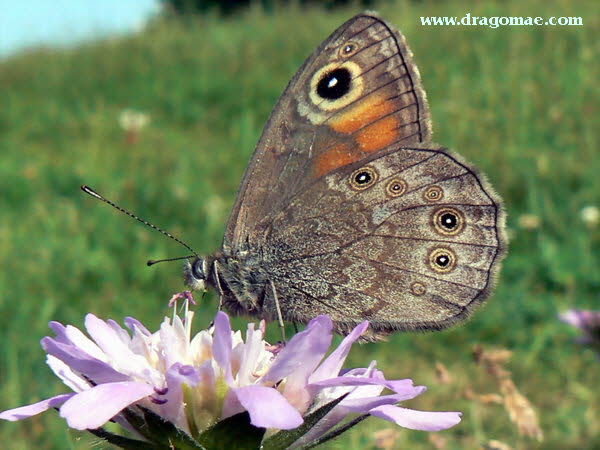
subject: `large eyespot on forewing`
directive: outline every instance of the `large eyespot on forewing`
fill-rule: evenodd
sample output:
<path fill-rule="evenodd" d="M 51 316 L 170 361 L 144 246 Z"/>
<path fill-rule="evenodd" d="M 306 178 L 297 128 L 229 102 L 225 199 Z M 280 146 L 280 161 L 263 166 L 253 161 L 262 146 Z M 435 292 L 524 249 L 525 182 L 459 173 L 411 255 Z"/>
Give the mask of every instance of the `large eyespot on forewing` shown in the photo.
<path fill-rule="evenodd" d="M 331 111 L 339 109 L 349 104 L 359 98 L 363 90 L 363 80 L 360 74 L 361 69 L 357 64 L 351 61 L 347 61 L 341 64 L 337 63 L 332 63 L 325 66 L 318 70 L 313 76 L 310 83 L 309 97 L 313 105 L 324 111 Z"/>

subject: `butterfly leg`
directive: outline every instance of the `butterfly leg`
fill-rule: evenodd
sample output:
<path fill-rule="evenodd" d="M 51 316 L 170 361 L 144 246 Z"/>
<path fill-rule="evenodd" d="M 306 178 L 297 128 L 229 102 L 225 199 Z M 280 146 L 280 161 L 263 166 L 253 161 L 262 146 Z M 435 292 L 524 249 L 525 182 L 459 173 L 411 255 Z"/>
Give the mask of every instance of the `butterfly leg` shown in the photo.
<path fill-rule="evenodd" d="M 220 283 L 220 279 L 218 266 L 218 262 L 216 259 L 213 264 L 215 277 L 217 286 L 219 293 L 219 302 L 218 311 L 222 311 L 223 295 L 224 295 L 222 287 Z"/>
<path fill-rule="evenodd" d="M 276 291 L 275 286 L 272 280 L 270 280 L 270 284 L 271 286 L 275 304 L 277 312 L 279 326 L 282 334 L 282 340 L 284 344 L 286 343 L 285 328 L 280 307 Z"/>

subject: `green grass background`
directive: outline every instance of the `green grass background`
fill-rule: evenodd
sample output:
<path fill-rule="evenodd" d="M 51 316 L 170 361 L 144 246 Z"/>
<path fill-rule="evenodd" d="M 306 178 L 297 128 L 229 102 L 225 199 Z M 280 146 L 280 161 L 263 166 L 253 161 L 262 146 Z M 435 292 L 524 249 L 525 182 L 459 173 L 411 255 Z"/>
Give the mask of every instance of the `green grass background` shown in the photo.
<path fill-rule="evenodd" d="M 164 316 L 169 295 L 183 288 L 178 262 L 147 269 L 146 259 L 186 254 L 179 246 L 80 193 L 79 186 L 85 182 L 134 212 L 179 236 L 203 253 L 217 250 L 244 169 L 273 104 L 297 68 L 322 39 L 360 8 L 336 9 L 284 7 L 268 14 L 256 7 L 225 20 L 211 15 L 181 23 L 161 20 L 137 35 L 88 44 L 72 50 L 36 50 L 0 62 L 0 410 L 25 404 L 67 391 L 46 367 L 38 339 L 49 333 L 48 320 L 81 325 L 86 311 L 119 321 L 131 314 L 156 329 Z M 576 332 L 557 320 L 557 313 L 571 307 L 597 308 L 600 303 L 600 232 L 582 222 L 579 211 L 586 205 L 600 206 L 600 160 L 598 143 L 599 9 L 596 2 L 521 0 L 501 2 L 384 2 L 377 9 L 404 33 L 415 55 L 430 102 L 436 141 L 456 150 L 487 173 L 506 203 L 512 240 L 498 288 L 488 304 L 465 325 L 444 332 L 395 335 L 389 343 L 363 345 L 352 350 L 349 366 L 365 366 L 374 358 L 389 377 L 410 378 L 429 387 L 428 392 L 404 406 L 420 409 L 464 411 L 462 424 L 442 434 L 450 449 L 478 448 L 493 438 L 517 448 L 569 449 L 600 448 L 600 365 L 594 354 L 573 344 Z M 498 392 L 497 383 L 473 362 L 472 350 L 475 344 L 511 349 L 514 353 L 509 368 L 519 389 L 537 410 L 546 439 L 541 443 L 520 435 L 501 405 L 487 405 L 464 398 L 467 386 L 480 393 Z M 104 447 L 86 434 L 69 430 L 54 411 L 26 421 L 0 424 L 0 446 L 11 449 Z M 462 16 L 468 12 L 475 16 L 581 16 L 584 27 L 423 27 L 419 16 Z M 328 447 L 343 449 L 375 448 L 374 431 L 391 425 L 371 418 Z M 137 145 L 128 145 L 117 118 L 124 108 L 134 108 L 152 116 Z M 396 448 L 433 448 L 428 433 L 401 429 Z M 199 309 L 197 327 L 208 325 L 217 306 L 212 294 Z M 517 225 L 522 213 L 540 217 L 540 228 L 528 231 Z M 454 380 L 448 384 L 437 383 L 434 363 L 445 363 Z M 274 325 L 270 337 L 278 339 Z"/>

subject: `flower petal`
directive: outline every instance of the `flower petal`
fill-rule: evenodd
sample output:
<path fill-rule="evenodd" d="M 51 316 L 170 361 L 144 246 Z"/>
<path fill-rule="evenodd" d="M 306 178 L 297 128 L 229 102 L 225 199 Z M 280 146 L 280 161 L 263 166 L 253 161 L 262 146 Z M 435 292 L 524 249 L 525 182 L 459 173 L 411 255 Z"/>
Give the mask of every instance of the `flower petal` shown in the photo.
<path fill-rule="evenodd" d="M 222 419 L 225 419 L 242 412 L 246 410 L 244 408 L 235 394 L 234 389 L 230 389 L 226 394 L 223 402 L 221 416 Z"/>
<path fill-rule="evenodd" d="M 98 345 L 77 328 L 71 325 L 67 325 L 64 330 L 64 338 L 67 339 L 70 344 L 81 349 L 96 359 L 103 361 L 109 361 L 107 356 Z M 96 317 L 89 313 L 86 317 L 90 315 Z"/>
<path fill-rule="evenodd" d="M 327 316 L 322 315 L 310 321 L 310 322 L 305 330 L 295 335 L 285 346 L 277 356 L 269 371 L 262 380 L 276 382 L 289 376 L 297 377 L 301 376 L 305 378 L 312 372 L 327 351 L 331 343 L 332 337 L 332 324 L 331 319 Z"/>
<path fill-rule="evenodd" d="M 99 385 L 78 394 L 69 399 L 60 409 L 60 415 L 66 419 L 69 427 L 81 430 L 99 428 L 129 405 L 146 397 L 154 392 L 153 387 L 146 383 L 132 382 L 119 382 Z"/>
<path fill-rule="evenodd" d="M 111 364 L 117 371 L 127 375 L 143 377 L 149 380 L 153 383 L 157 383 L 162 377 L 150 364 L 147 358 L 142 355 L 135 354 L 130 347 L 123 342 L 116 331 L 107 323 L 92 314 L 87 314 L 85 318 L 85 325 L 89 334 L 106 355 Z"/>
<path fill-rule="evenodd" d="M 228 384 L 232 382 L 231 361 L 232 342 L 230 321 L 228 316 L 224 312 L 219 311 L 216 316 L 214 322 L 214 329 L 212 349 L 214 358 L 219 365 L 225 372 L 226 380 Z"/>
<path fill-rule="evenodd" d="M 399 394 L 382 395 L 369 397 L 357 395 L 353 397 L 351 397 L 361 390 L 358 388 L 342 401 L 339 405 L 344 408 L 349 412 L 360 413 L 368 413 L 373 409 L 382 405 L 394 405 L 404 400 L 403 396 Z"/>
<path fill-rule="evenodd" d="M 578 310 L 571 309 L 559 314 L 560 321 L 561 320 L 566 323 L 576 327 L 581 327 L 582 323 L 581 316 Z"/>
<path fill-rule="evenodd" d="M 11 421 L 17 421 L 36 415 L 49 409 L 50 408 L 55 408 L 59 407 L 70 398 L 77 394 L 72 393 L 68 394 L 61 394 L 39 402 L 29 405 L 8 410 L 0 413 L 0 419 Z"/>
<path fill-rule="evenodd" d="M 59 359 L 51 355 L 47 355 L 46 361 L 48 365 L 57 377 L 58 376 L 61 380 L 61 381 L 75 392 L 80 392 L 89 389 L 91 385 L 90 381 L 86 379 L 80 374 L 73 371 L 69 366 Z"/>
<path fill-rule="evenodd" d="M 412 410 L 391 405 L 382 405 L 371 410 L 370 414 L 393 422 L 400 426 L 410 429 L 428 431 L 438 431 L 447 429 L 458 424 L 461 420 L 461 412 L 432 412 Z"/>
<path fill-rule="evenodd" d="M 576 309 L 571 309 L 559 315 L 559 318 L 564 322 L 586 331 L 591 331 L 600 327 L 600 311 L 596 311 Z"/>
<path fill-rule="evenodd" d="M 311 403 L 314 393 L 306 389 L 309 377 L 322 359 L 331 344 L 332 336 L 332 322 L 329 316 L 321 315 L 310 321 L 304 332 L 296 334 L 277 356 L 269 371 L 262 381 L 276 382 L 285 377 L 286 381 L 283 393 L 286 399 L 300 412 L 304 413 Z"/>
<path fill-rule="evenodd" d="M 353 329 L 351 333 L 346 336 L 340 344 L 319 366 L 308 379 L 311 383 L 338 376 L 345 360 L 354 342 L 365 332 L 369 325 L 369 321 L 364 321 Z"/>
<path fill-rule="evenodd" d="M 122 340 L 125 345 L 129 346 L 131 341 L 131 338 L 128 332 L 123 328 L 115 321 L 112 319 L 108 319 L 106 322 L 115 332 L 120 339 Z"/>
<path fill-rule="evenodd" d="M 413 386 L 411 379 L 401 380 L 389 380 L 374 378 L 340 377 L 335 377 L 315 383 L 312 383 L 308 386 L 317 386 L 321 388 L 326 388 L 342 386 L 363 386 L 372 385 L 386 387 L 394 391 L 401 396 L 402 400 L 406 400 L 411 399 L 419 395 L 425 391 L 427 387 L 421 386 Z"/>
<path fill-rule="evenodd" d="M 171 322 L 166 318 L 161 325 L 159 333 L 161 345 L 163 352 L 162 358 L 163 358 L 166 366 L 170 367 L 174 364 L 178 363 L 186 364 L 190 362 L 188 357 L 189 353 L 189 340 L 186 334 L 185 326 L 179 316 L 175 316 Z"/>
<path fill-rule="evenodd" d="M 108 364 L 91 356 L 81 349 L 70 344 L 66 344 L 49 337 L 45 337 L 41 341 L 42 348 L 49 354 L 65 363 L 70 368 L 76 372 L 83 374 L 89 379 L 98 384 L 109 382 L 125 381 L 128 377 L 116 371 Z"/>
<path fill-rule="evenodd" d="M 125 325 L 134 333 L 136 329 L 144 335 L 146 336 L 150 336 L 151 334 L 149 330 L 138 320 L 132 317 L 128 316 L 124 320 Z"/>
<path fill-rule="evenodd" d="M 265 349 L 265 343 L 262 338 L 263 338 L 262 331 L 254 329 L 254 324 L 250 323 L 247 328 L 246 339 L 245 343 L 243 345 L 243 352 L 242 352 L 240 365 L 236 377 L 237 386 L 251 384 L 254 378 L 253 373 L 257 365 L 262 362 L 268 352 Z"/>
<path fill-rule="evenodd" d="M 56 335 L 55 339 L 59 341 L 59 342 L 66 343 L 70 344 L 71 342 L 67 336 L 66 335 L 66 328 L 62 323 L 55 321 L 50 321 L 49 323 L 49 327 Z"/>
<path fill-rule="evenodd" d="M 252 425 L 258 427 L 282 429 L 292 429 L 297 427 L 303 423 L 303 419 L 297 410 L 287 402 L 287 401 L 276 389 L 268 387 L 255 385 L 232 389 L 241 404 L 248 412 L 250 416 Z"/>
<path fill-rule="evenodd" d="M 123 357 L 129 357 L 134 356 L 128 347 L 121 339 L 117 331 L 106 322 L 92 314 L 87 314 L 85 318 L 85 325 L 89 334 L 95 342 L 109 358 L 116 360 Z"/>
<path fill-rule="evenodd" d="M 167 370 L 166 377 L 167 387 L 161 391 L 155 390 L 155 394 L 153 398 L 157 399 L 162 403 L 158 407 L 161 416 L 175 424 L 179 428 L 189 433 L 189 429 L 185 411 L 185 404 L 183 398 L 183 392 L 182 385 L 195 386 L 200 380 L 198 371 L 192 366 L 176 363 Z"/>

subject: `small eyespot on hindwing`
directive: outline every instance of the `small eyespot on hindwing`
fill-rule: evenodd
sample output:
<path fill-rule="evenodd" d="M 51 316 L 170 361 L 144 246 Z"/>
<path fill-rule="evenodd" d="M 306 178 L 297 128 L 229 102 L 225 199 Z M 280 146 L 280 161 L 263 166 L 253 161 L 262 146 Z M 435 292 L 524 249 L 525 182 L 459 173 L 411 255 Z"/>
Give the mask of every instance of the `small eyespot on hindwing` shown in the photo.
<path fill-rule="evenodd" d="M 349 181 L 352 188 L 356 190 L 363 190 L 368 188 L 374 184 L 378 180 L 378 175 L 375 169 L 371 167 L 367 166 L 356 170 L 350 175 Z"/>
<path fill-rule="evenodd" d="M 426 201 L 431 202 L 437 202 L 441 200 L 443 198 L 444 194 L 443 190 L 441 187 L 434 185 L 435 186 L 430 186 L 424 193 L 423 197 Z"/>
<path fill-rule="evenodd" d="M 435 210 L 432 216 L 432 224 L 435 230 L 440 234 L 448 236 L 452 236 L 461 232 L 465 226 L 465 218 L 463 213 L 455 208 L 449 207 L 445 207 Z"/>
<path fill-rule="evenodd" d="M 427 289 L 424 283 L 420 282 L 416 281 L 418 282 L 413 282 L 410 286 L 410 290 L 413 295 L 417 296 L 421 296 L 425 294 Z"/>
<path fill-rule="evenodd" d="M 386 188 L 386 192 L 388 196 L 394 197 L 398 197 L 405 193 L 407 189 L 407 182 L 402 179 L 394 177 L 387 183 Z"/>
<path fill-rule="evenodd" d="M 430 267 L 435 271 L 441 273 L 447 273 L 452 271 L 456 267 L 457 261 L 457 257 L 455 253 L 451 249 L 444 247 L 433 248 L 429 253 L 428 261 Z"/>

